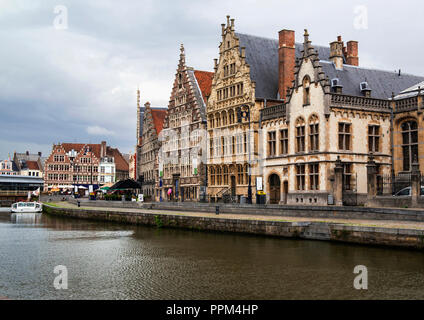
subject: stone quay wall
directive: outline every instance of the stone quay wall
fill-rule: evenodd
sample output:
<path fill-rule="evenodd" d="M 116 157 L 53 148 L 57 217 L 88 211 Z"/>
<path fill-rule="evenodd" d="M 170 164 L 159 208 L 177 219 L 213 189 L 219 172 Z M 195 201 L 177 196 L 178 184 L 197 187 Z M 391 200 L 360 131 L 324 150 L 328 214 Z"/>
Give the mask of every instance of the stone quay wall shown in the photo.
<path fill-rule="evenodd" d="M 282 205 L 260 205 L 238 204 L 217 204 L 186 202 L 158 202 L 148 203 L 112 201 L 97 201 L 81 200 L 81 206 L 103 208 L 101 207 L 126 208 L 136 208 L 158 210 L 164 210 L 188 212 L 215 213 L 217 205 L 219 208 L 219 212 L 229 214 L 241 214 L 288 217 L 293 216 L 299 217 L 318 218 L 338 218 L 342 219 L 383 220 L 414 221 L 424 221 L 424 210 L 420 209 L 380 208 L 363 207 L 335 206 Z M 73 199 L 69 203 L 77 204 L 77 200 Z"/>
<path fill-rule="evenodd" d="M 229 232 L 268 236 L 316 240 L 322 240 L 373 245 L 379 245 L 420 249 L 424 248 L 424 230 L 400 229 L 344 225 L 335 223 L 317 222 L 302 222 L 272 221 L 237 219 L 231 219 L 215 217 L 200 217 L 154 213 L 107 211 L 100 209 L 83 209 L 61 208 L 44 205 L 44 213 L 52 215 L 73 218 L 120 223 L 161 227 L 179 228 L 198 231 Z"/>

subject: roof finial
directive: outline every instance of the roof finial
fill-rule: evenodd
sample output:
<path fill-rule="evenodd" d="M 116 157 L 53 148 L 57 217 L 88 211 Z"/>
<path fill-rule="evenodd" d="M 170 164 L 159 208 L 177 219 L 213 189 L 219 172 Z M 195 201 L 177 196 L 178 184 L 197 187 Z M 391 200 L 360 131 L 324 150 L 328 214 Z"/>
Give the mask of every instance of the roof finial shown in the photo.
<path fill-rule="evenodd" d="M 227 17 L 227 27 L 231 26 L 230 25 L 230 15 L 225 16 Z"/>
<path fill-rule="evenodd" d="M 137 89 L 137 108 L 140 108 L 140 91 L 138 86 Z"/>
<path fill-rule="evenodd" d="M 304 41 L 305 43 L 309 41 L 309 37 L 308 30 L 306 29 L 304 29 Z"/>

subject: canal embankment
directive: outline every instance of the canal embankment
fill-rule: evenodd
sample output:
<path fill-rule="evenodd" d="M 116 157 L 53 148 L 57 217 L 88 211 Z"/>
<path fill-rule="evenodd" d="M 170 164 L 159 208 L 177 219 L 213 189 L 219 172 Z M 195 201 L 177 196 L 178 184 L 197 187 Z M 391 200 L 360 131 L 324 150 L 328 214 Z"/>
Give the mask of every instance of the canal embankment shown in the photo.
<path fill-rule="evenodd" d="M 269 205 L 230 204 L 218 203 L 214 204 L 193 202 L 160 202 L 146 203 L 126 201 L 111 201 L 97 200 L 93 201 L 86 199 L 69 199 L 68 202 L 76 205 L 79 201 L 81 206 L 97 208 L 114 208 L 137 209 L 146 209 L 160 211 L 175 211 L 205 213 L 215 213 L 217 206 L 221 214 L 235 214 L 252 215 L 288 217 L 325 218 L 347 219 L 354 220 L 386 220 L 411 221 L 424 222 L 424 209 L 400 208 L 389 208 L 354 206 L 327 206 L 305 205 Z"/>
<path fill-rule="evenodd" d="M 238 214 L 224 214 L 221 210 L 219 215 L 206 212 L 190 212 L 135 208 L 81 207 L 66 203 L 51 205 L 44 205 L 44 212 L 51 215 L 81 219 L 170 228 L 180 228 L 201 231 L 228 232 L 268 236 L 315 240 L 322 240 L 371 245 L 377 245 L 420 249 L 424 248 L 424 222 L 402 219 L 404 221 L 394 220 L 363 220 L 343 218 L 331 218 L 287 216 L 261 215 Z"/>

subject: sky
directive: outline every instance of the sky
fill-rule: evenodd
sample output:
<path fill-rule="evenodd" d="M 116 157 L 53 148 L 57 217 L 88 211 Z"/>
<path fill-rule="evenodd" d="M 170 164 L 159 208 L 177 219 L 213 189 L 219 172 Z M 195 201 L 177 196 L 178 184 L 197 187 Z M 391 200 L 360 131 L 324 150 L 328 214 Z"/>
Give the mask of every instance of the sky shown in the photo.
<path fill-rule="evenodd" d="M 235 28 L 237 32 L 277 39 L 279 29 L 295 29 L 297 42 L 301 42 L 304 28 L 308 29 L 312 44 L 327 45 L 341 35 L 344 41 L 359 40 L 360 66 L 424 75 L 424 65 L 421 60 L 424 44 L 422 39 L 424 2 L 410 0 L 400 1 L 368 1 L 330 0 L 310 1 L 260 0 L 222 1 L 182 0 L 167 1 L 159 0 L 0 0 L 0 159 L 5 159 L 15 151 L 50 154 L 53 143 L 66 142 L 99 143 L 104 140 L 124 153 L 134 152 L 136 140 L 136 90 L 140 87 L 142 104 L 148 101 L 155 107 L 167 107 L 179 57 L 180 44 L 184 43 L 187 64 L 199 70 L 213 71 L 213 59 L 217 58 L 222 25 L 228 15 L 235 19 Z"/>

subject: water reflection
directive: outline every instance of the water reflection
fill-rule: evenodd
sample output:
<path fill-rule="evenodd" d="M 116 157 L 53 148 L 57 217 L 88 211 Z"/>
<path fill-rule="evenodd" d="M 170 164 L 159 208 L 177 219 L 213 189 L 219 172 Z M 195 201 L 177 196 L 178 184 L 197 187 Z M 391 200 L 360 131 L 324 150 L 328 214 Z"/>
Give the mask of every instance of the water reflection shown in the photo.
<path fill-rule="evenodd" d="M 18 214 L 2 213 L 0 219 L 0 295 L 16 299 L 378 299 L 413 299 L 424 299 L 424 256 L 423 252 L 340 244 L 325 242 L 284 239 L 216 233 L 196 232 L 174 229 L 161 229 L 55 217 L 37 214 Z M 369 277 L 369 290 L 361 291 L 353 289 L 354 267 L 361 264 L 368 267 Z M 57 291 L 52 285 L 55 275 L 53 271 L 56 265 L 66 265 L 69 273 L 69 290 Z"/>
<path fill-rule="evenodd" d="M 11 219 L 12 223 L 17 224 L 33 225 L 37 225 L 41 224 L 42 213 L 12 213 L 11 215 Z"/>

